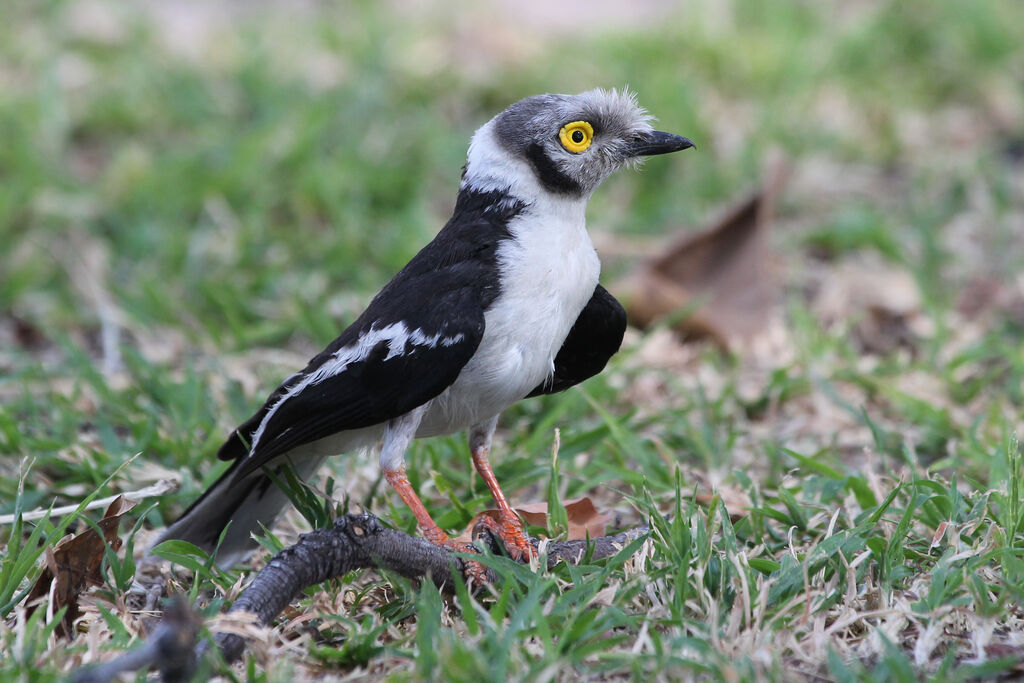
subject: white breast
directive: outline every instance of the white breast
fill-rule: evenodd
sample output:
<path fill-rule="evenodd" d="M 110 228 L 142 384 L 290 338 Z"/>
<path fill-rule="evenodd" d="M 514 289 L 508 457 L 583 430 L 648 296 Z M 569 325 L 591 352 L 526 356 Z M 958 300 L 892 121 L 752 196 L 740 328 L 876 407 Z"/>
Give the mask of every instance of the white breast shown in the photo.
<path fill-rule="evenodd" d="M 545 196 L 539 198 L 509 225 L 513 237 L 498 248 L 498 262 L 501 275 L 501 293 L 485 316 L 485 333 L 478 350 L 449 389 L 433 401 L 416 436 L 427 436 L 458 431 L 496 415 L 522 398 L 551 374 L 555 356 L 580 312 L 591 297 L 598 282 L 600 263 L 585 228 L 585 201 Z"/>

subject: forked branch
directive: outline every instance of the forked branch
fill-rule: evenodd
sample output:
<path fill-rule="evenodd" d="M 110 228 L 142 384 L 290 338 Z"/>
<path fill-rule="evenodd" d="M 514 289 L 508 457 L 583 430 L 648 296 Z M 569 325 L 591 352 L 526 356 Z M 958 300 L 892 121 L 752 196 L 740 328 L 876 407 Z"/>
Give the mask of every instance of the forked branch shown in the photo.
<path fill-rule="evenodd" d="M 409 578 L 428 578 L 441 588 L 452 583 L 453 571 L 465 575 L 463 560 L 451 550 L 384 526 L 374 514 L 348 514 L 338 519 L 332 528 L 318 530 L 302 535 L 296 544 L 281 551 L 261 571 L 228 611 L 254 613 L 262 625 L 269 625 L 297 594 L 306 588 L 364 567 L 390 570 Z M 183 667 L 181 645 L 183 633 L 163 622 L 144 647 L 119 659 L 131 661 L 131 668 L 153 667 L 160 670 L 164 681 L 179 680 L 177 672 L 194 670 L 194 661 Z M 579 563 L 590 549 L 590 557 L 598 559 L 612 556 L 630 542 L 648 532 L 650 527 L 643 526 L 625 532 L 589 540 L 574 540 L 549 543 L 546 550 L 547 564 L 549 568 L 562 561 L 573 564 Z M 236 634 L 219 632 L 215 636 L 215 641 L 225 659 L 231 663 L 240 658 L 245 649 L 245 639 Z M 84 672 L 75 681 L 93 683 L 110 679 L 93 675 L 101 671 L 122 672 L 128 670 L 116 660 L 90 672 Z M 494 547 L 497 542 L 481 525 L 474 532 L 478 539 Z M 204 647 L 190 649 L 193 658 L 201 655 Z M 143 649 L 151 654 L 142 661 L 136 653 Z M 169 647 L 153 641 L 159 638 L 168 640 Z M 488 578 L 493 581 L 498 578 L 488 569 Z M 172 662 L 161 655 L 173 652 Z"/>

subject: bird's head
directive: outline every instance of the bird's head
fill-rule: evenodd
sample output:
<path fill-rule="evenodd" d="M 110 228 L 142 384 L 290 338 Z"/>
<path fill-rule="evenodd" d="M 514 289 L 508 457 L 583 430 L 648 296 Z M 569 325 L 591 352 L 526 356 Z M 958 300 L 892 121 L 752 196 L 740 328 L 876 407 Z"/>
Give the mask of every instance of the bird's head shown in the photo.
<path fill-rule="evenodd" d="M 678 151 L 695 146 L 688 138 L 653 130 L 650 124 L 652 117 L 637 103 L 635 95 L 628 91 L 595 89 L 575 95 L 547 94 L 530 97 L 513 104 L 476 132 L 471 143 L 463 185 L 485 190 L 502 189 L 522 196 L 544 192 L 572 199 L 585 199 L 611 174 L 624 166 L 637 163 L 647 156 Z"/>

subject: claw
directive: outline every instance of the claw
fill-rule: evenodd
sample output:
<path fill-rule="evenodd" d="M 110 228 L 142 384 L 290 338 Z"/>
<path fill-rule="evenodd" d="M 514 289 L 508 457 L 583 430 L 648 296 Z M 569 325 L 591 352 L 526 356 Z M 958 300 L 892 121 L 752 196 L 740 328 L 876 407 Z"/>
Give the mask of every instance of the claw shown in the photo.
<path fill-rule="evenodd" d="M 504 547 L 511 559 L 521 563 L 528 563 L 536 554 L 536 550 L 525 533 L 521 521 L 516 517 L 496 520 L 489 516 L 482 516 L 477 525 L 501 540 Z"/>
<path fill-rule="evenodd" d="M 466 558 L 462 558 L 463 566 L 463 577 L 467 582 L 478 586 L 487 585 L 490 581 L 487 576 L 487 569 L 483 564 Z M 453 550 L 464 553 L 479 554 L 479 550 L 469 544 L 461 543 L 453 541 L 449 541 L 445 545 Z"/>

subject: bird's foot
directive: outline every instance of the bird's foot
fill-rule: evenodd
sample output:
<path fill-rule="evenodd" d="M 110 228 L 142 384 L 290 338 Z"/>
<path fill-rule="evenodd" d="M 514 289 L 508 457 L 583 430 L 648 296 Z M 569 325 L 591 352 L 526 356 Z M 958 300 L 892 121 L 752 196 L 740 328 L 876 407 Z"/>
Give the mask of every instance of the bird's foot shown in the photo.
<path fill-rule="evenodd" d="M 470 544 L 460 542 L 450 538 L 447 534 L 434 524 L 421 530 L 425 538 L 435 545 L 444 547 L 457 552 L 472 554 L 479 554 L 479 550 Z M 467 581 L 479 586 L 489 583 L 486 567 L 480 563 L 463 557 L 463 578 Z"/>
<path fill-rule="evenodd" d="M 536 554 L 536 550 L 525 533 L 521 520 L 513 514 L 512 516 L 501 515 L 497 520 L 489 516 L 482 516 L 477 526 L 482 528 L 500 540 L 511 559 L 521 563 L 528 563 Z"/>
<path fill-rule="evenodd" d="M 492 583 L 487 574 L 487 569 L 483 564 L 467 558 L 462 558 L 463 568 L 463 577 L 467 582 L 477 586 L 481 586 Z M 479 550 L 470 544 L 461 543 L 453 541 L 449 541 L 449 547 L 458 552 L 475 554 L 479 554 Z"/>

